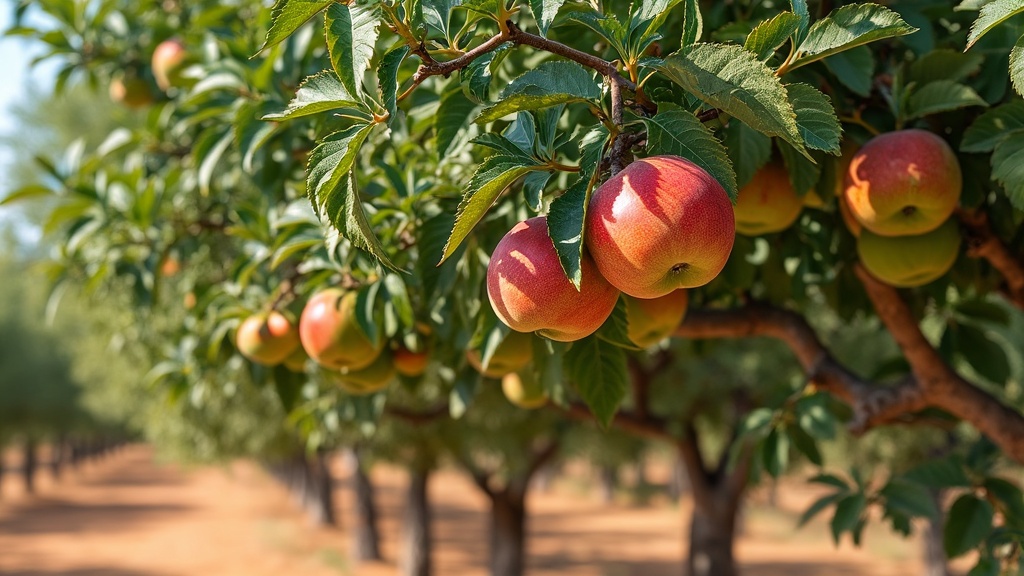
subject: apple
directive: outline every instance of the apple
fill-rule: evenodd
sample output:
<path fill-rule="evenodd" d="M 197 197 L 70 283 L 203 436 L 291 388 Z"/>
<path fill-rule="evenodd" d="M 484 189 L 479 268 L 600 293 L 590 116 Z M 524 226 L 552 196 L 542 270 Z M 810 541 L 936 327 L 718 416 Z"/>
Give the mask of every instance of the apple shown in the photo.
<path fill-rule="evenodd" d="M 680 289 L 658 298 L 652 299 L 639 299 L 624 295 L 628 322 L 628 335 L 631 341 L 641 348 L 648 348 L 670 336 L 680 325 L 686 313 L 689 298 L 686 290 Z"/>
<path fill-rule="evenodd" d="M 515 372 L 511 372 L 502 377 L 501 384 L 504 395 L 513 405 L 525 409 L 535 409 L 543 407 L 547 404 L 549 397 L 541 382 L 531 374 L 521 375 Z"/>
<path fill-rule="evenodd" d="M 422 375 L 426 370 L 428 366 L 430 358 L 430 354 L 426 349 L 416 352 L 410 351 L 407 347 L 401 346 L 393 353 L 394 364 L 398 373 L 405 376 L 414 377 Z"/>
<path fill-rule="evenodd" d="M 859 237 L 857 247 L 861 262 L 870 273 L 882 282 L 897 287 L 917 287 L 931 282 L 941 277 L 952 267 L 957 258 L 961 242 L 959 229 L 955 219 L 949 219 L 934 230 L 920 235 L 908 236 L 885 236 L 879 235 L 865 228 Z"/>
<path fill-rule="evenodd" d="M 962 176 L 958 161 L 951 148 L 944 140 L 933 133 L 917 129 L 907 129 L 883 134 L 870 140 L 853 157 L 845 176 L 844 193 L 853 216 L 866 228 L 875 234 L 885 236 L 902 236 L 919 235 L 934 230 L 948 220 L 958 204 L 962 189 Z"/>
<path fill-rule="evenodd" d="M 250 316 L 243 321 L 236 332 L 236 344 L 239 351 L 246 358 L 256 363 L 264 365 L 276 365 L 288 358 L 299 345 L 299 337 L 293 321 L 279 311 L 272 311 L 268 313 L 260 313 Z"/>
<path fill-rule="evenodd" d="M 309 357 L 302 346 L 297 346 L 295 350 L 283 361 L 284 366 L 288 369 L 294 372 L 301 373 L 305 372 L 306 364 Z"/>
<path fill-rule="evenodd" d="M 578 340 L 595 332 L 610 315 L 615 306 L 619 292 L 600 275 L 589 255 L 583 254 L 581 287 L 579 292 L 566 277 L 548 233 L 546 217 L 535 217 L 519 223 L 506 234 L 494 249 L 487 270 L 487 293 L 493 309 L 501 321 L 517 332 L 535 332 L 550 339 L 565 342 Z"/>
<path fill-rule="evenodd" d="M 143 78 L 133 75 L 126 75 L 112 79 L 109 87 L 109 93 L 110 97 L 113 101 L 124 105 L 132 109 L 136 109 L 148 106 L 154 102 L 154 98 L 148 82 Z"/>
<path fill-rule="evenodd" d="M 157 46 L 152 55 L 151 66 L 155 80 L 160 89 L 166 92 L 178 82 L 177 73 L 187 57 L 187 50 L 181 39 L 173 38 L 162 42 Z"/>
<path fill-rule="evenodd" d="M 299 334 L 303 348 L 312 359 L 324 367 L 336 369 L 346 368 L 356 370 L 371 365 L 381 352 L 382 345 L 372 342 L 360 326 L 355 316 L 357 293 L 344 291 L 337 288 L 331 288 L 319 292 L 309 299 L 300 317 Z"/>
<path fill-rule="evenodd" d="M 341 389 L 353 395 L 362 395 L 369 394 L 385 389 L 395 376 L 395 367 L 392 359 L 388 353 L 382 353 L 369 365 L 359 369 L 342 369 L 340 373 L 334 375 L 333 380 Z"/>
<path fill-rule="evenodd" d="M 635 161 L 594 191 L 586 216 L 586 244 L 600 272 L 612 285 L 628 295 L 640 298 L 658 298 L 681 288 L 691 288 L 706 284 L 717 276 L 725 266 L 733 246 L 735 231 L 733 208 L 728 195 L 719 183 L 702 168 L 683 158 L 672 156 L 655 156 Z"/>
<path fill-rule="evenodd" d="M 533 340 L 531 334 L 511 331 L 498 346 L 491 358 L 485 371 L 479 351 L 475 349 L 467 350 L 466 354 L 469 364 L 484 376 L 492 378 L 500 378 L 507 374 L 521 369 L 531 362 L 533 358 Z"/>
<path fill-rule="evenodd" d="M 735 206 L 736 232 L 748 236 L 755 236 L 782 231 L 791 226 L 798 219 L 803 207 L 803 201 L 796 193 L 791 183 L 788 171 L 781 163 L 769 163 L 756 172 L 749 183 L 741 189 Z"/>
<path fill-rule="evenodd" d="M 854 217 L 847 203 L 845 196 L 840 196 L 837 200 L 841 217 L 845 225 L 854 237 L 859 237 L 863 228 L 859 221 Z"/>

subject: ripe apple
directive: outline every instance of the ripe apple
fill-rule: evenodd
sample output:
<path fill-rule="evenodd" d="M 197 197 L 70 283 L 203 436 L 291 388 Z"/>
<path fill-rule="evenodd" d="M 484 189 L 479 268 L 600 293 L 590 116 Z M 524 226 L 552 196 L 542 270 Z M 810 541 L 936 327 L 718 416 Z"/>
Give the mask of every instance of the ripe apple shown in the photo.
<path fill-rule="evenodd" d="M 735 207 L 736 231 L 747 236 L 754 236 L 781 231 L 791 226 L 799 216 L 803 207 L 803 201 L 794 191 L 788 172 L 781 163 L 769 163 L 756 172 L 751 181 L 741 189 Z"/>
<path fill-rule="evenodd" d="M 181 39 L 173 38 L 162 42 L 157 46 L 152 55 L 151 66 L 157 85 L 165 92 L 175 85 L 178 80 L 176 73 L 187 57 L 187 50 Z"/>
<path fill-rule="evenodd" d="M 518 332 L 534 332 L 551 339 L 565 342 L 578 340 L 595 332 L 609 316 L 614 308 L 619 292 L 600 275 L 589 255 L 583 254 L 581 289 L 577 290 L 565 276 L 552 241 L 548 235 L 546 217 L 535 217 L 519 223 L 510 230 L 497 245 L 491 257 L 487 272 L 487 293 L 493 309 L 502 322 Z"/>
<path fill-rule="evenodd" d="M 896 287 L 916 287 L 932 282 L 946 273 L 953 265 L 957 258 L 961 241 L 958 225 L 954 219 L 950 219 L 934 230 L 920 235 L 910 236 L 881 236 L 865 228 L 858 239 L 858 253 L 865 268 L 874 276 L 883 282 Z"/>
<path fill-rule="evenodd" d="M 853 157 L 846 173 L 844 193 L 852 213 L 863 226 L 878 235 L 887 236 L 919 235 L 934 230 L 949 218 L 958 204 L 962 188 L 962 176 L 958 161 L 951 148 L 944 140 L 933 133 L 917 129 L 907 129 L 880 135 L 867 142 Z"/>
<path fill-rule="evenodd" d="M 357 292 L 346 292 L 337 288 L 331 288 L 319 292 L 309 299 L 300 317 L 299 333 L 303 347 L 312 359 L 324 367 L 336 369 L 346 368 L 356 370 L 371 365 L 382 351 L 382 345 L 372 342 L 359 325 L 355 315 Z"/>
<path fill-rule="evenodd" d="M 266 365 L 277 365 L 287 359 L 299 345 L 299 337 L 293 321 L 279 311 L 273 311 L 269 313 L 258 313 L 246 318 L 239 327 L 236 333 L 236 344 L 239 351 L 243 356 L 256 363 Z"/>
<path fill-rule="evenodd" d="M 430 353 L 425 349 L 414 352 L 401 345 L 393 354 L 395 368 L 399 374 L 411 377 L 420 376 L 425 372 L 430 360 Z"/>
<path fill-rule="evenodd" d="M 357 395 L 369 394 L 386 388 L 396 374 L 393 361 L 389 354 L 383 352 L 369 365 L 358 370 L 350 369 L 342 369 L 333 379 L 338 386 L 350 394 Z"/>
<path fill-rule="evenodd" d="M 299 373 L 305 372 L 306 363 L 309 357 L 302 346 L 297 346 L 295 350 L 283 361 L 284 366 L 291 371 Z"/>
<path fill-rule="evenodd" d="M 628 323 L 628 335 L 631 341 L 641 348 L 647 348 L 670 336 L 680 325 L 685 315 L 689 300 L 687 290 L 679 289 L 664 296 L 653 299 L 641 299 L 625 296 L 625 300 Z"/>
<path fill-rule="evenodd" d="M 733 247 L 735 224 L 732 205 L 723 187 L 704 170 L 690 161 L 674 156 L 655 156 L 635 161 L 595 190 L 586 215 L 586 244 L 601 274 L 614 286 L 626 294 L 640 298 L 657 298 L 678 289 L 701 286 L 715 278 L 725 266 Z"/>
<path fill-rule="evenodd" d="M 467 350 L 466 354 L 469 364 L 486 377 L 499 378 L 509 373 L 519 370 L 527 365 L 533 358 L 533 342 L 531 334 L 511 331 L 498 346 L 491 358 L 486 370 L 483 368 L 481 356 L 477 348 Z"/>
<path fill-rule="evenodd" d="M 540 408 L 547 404 L 549 397 L 541 382 L 531 374 L 521 375 L 515 372 L 511 372 L 502 377 L 501 385 L 504 395 L 513 405 L 525 409 L 535 409 Z"/>
<path fill-rule="evenodd" d="M 837 200 L 841 217 L 845 225 L 854 237 L 859 237 L 863 228 L 859 221 L 852 214 L 846 200 L 845 196 L 840 196 Z"/>
<path fill-rule="evenodd" d="M 164 277 L 171 277 L 177 274 L 181 269 L 180 261 L 173 255 L 168 255 L 162 262 L 160 268 L 160 275 Z"/>
<path fill-rule="evenodd" d="M 136 109 L 151 105 L 154 101 L 153 95 L 148 84 L 145 79 L 134 75 L 125 75 L 112 80 L 109 87 L 109 93 L 110 97 L 113 101 L 124 105 L 132 109 Z"/>

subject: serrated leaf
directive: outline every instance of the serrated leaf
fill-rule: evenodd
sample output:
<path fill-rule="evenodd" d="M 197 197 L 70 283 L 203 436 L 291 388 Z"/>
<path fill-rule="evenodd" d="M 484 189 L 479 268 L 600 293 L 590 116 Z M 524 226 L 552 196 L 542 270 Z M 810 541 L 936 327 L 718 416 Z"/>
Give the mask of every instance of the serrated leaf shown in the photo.
<path fill-rule="evenodd" d="M 963 469 L 963 463 L 961 459 L 954 457 L 948 457 L 940 459 L 927 461 L 913 468 L 902 475 L 903 478 L 924 486 L 934 488 L 945 488 L 966 487 L 971 485 L 970 479 L 966 475 Z"/>
<path fill-rule="evenodd" d="M 624 351 L 618 347 L 593 336 L 574 343 L 564 357 L 569 377 L 575 384 L 580 396 L 605 428 L 610 425 L 619 406 L 626 396 L 629 384 L 629 378 Z"/>
<path fill-rule="evenodd" d="M 993 323 L 1002 326 L 1008 326 L 1011 318 L 1010 314 L 1006 307 L 994 302 L 978 299 L 971 299 L 959 302 L 955 308 L 956 314 L 967 318 L 985 323 Z"/>
<path fill-rule="evenodd" d="M 814 23 L 809 30 L 805 39 L 801 42 L 789 67 L 790 71 L 810 63 L 837 53 L 881 39 L 901 36 L 915 32 L 917 29 L 907 24 L 896 12 L 876 4 L 865 3 L 843 6 L 833 11 L 829 16 Z"/>
<path fill-rule="evenodd" d="M 866 505 L 866 499 L 863 493 L 856 493 L 847 496 L 839 500 L 837 504 L 834 516 L 830 524 L 832 536 L 835 543 L 837 546 L 843 532 L 852 531 L 858 523 Z"/>
<path fill-rule="evenodd" d="M 982 106 L 987 107 L 987 103 L 971 88 L 963 84 L 947 80 L 938 80 L 924 85 L 914 90 L 909 97 L 905 110 L 907 119 L 911 119 L 971 106 Z"/>
<path fill-rule="evenodd" d="M 567 277 L 579 291 L 582 278 L 581 264 L 584 228 L 588 198 L 588 179 L 584 177 L 579 179 L 551 203 L 547 219 L 548 231 L 557 253 L 561 266 Z"/>
<path fill-rule="evenodd" d="M 643 350 L 632 341 L 629 336 L 629 321 L 627 305 L 624 299 L 620 297 L 617 301 L 613 311 L 595 334 L 599 338 L 604 341 L 626 350 Z"/>
<path fill-rule="evenodd" d="M 992 177 L 1000 182 L 1003 186 L 1007 196 L 1012 204 L 1019 210 L 1024 210 L 1024 133 L 1015 132 L 996 147 L 991 159 L 992 165 Z"/>
<path fill-rule="evenodd" d="M 810 161 L 796 152 L 793 148 L 780 142 L 779 151 L 788 173 L 795 192 L 801 197 L 814 188 L 821 176 L 821 165 Z"/>
<path fill-rule="evenodd" d="M 592 10 L 590 11 L 579 11 L 570 13 L 566 19 L 576 22 L 586 26 L 603 37 L 615 51 L 621 55 L 626 54 L 625 42 L 628 32 L 621 22 L 615 18 L 607 16 L 598 12 Z"/>
<path fill-rule="evenodd" d="M 695 45 L 685 50 L 672 54 L 655 67 L 667 77 L 713 107 L 720 109 L 766 135 L 781 137 L 799 150 L 804 151 L 803 141 L 796 124 L 796 116 L 788 100 L 785 89 L 771 70 L 751 53 L 740 46 L 704 43 Z"/>
<path fill-rule="evenodd" d="M 981 7 L 979 16 L 972 25 L 965 50 L 969 49 L 984 35 L 998 25 L 1011 17 L 1024 11 L 1024 0 L 994 0 Z"/>
<path fill-rule="evenodd" d="M 483 217 L 494 202 L 503 191 L 520 177 L 535 169 L 537 165 L 523 165 L 523 158 L 496 155 L 487 159 L 478 169 L 471 179 L 469 185 L 457 210 L 456 220 L 440 261 L 442 263 L 451 256 L 461 243 Z"/>
<path fill-rule="evenodd" d="M 994 510 L 989 502 L 972 494 L 963 494 L 956 500 L 948 511 L 943 538 L 944 549 L 949 558 L 954 558 L 968 552 L 978 546 L 991 532 L 994 514 Z"/>
<path fill-rule="evenodd" d="M 442 159 L 447 156 L 460 131 L 468 124 L 470 117 L 478 107 L 466 97 L 462 90 L 457 87 L 448 91 L 442 96 L 437 113 L 434 119 L 434 124 L 436 139 L 436 145 L 438 156 Z"/>
<path fill-rule="evenodd" d="M 560 61 L 549 61 L 513 80 L 503 91 L 499 102 L 485 109 L 475 121 L 481 124 L 496 120 L 511 113 L 548 107 L 560 104 L 590 100 L 595 101 L 601 99 L 601 86 L 595 81 L 591 73 L 578 64 Z"/>
<path fill-rule="evenodd" d="M 378 17 L 374 10 L 355 4 L 347 5 L 335 2 L 328 8 L 326 18 L 326 37 L 331 61 L 335 71 L 348 92 L 357 95 L 362 94 L 362 78 L 373 56 L 377 33 Z"/>
<path fill-rule="evenodd" d="M 735 173 L 724 146 L 704 124 L 691 113 L 681 110 L 669 110 L 643 120 L 647 127 L 647 151 L 652 155 L 666 154 L 682 157 L 693 162 L 708 172 L 719 182 L 729 195 L 731 200 L 735 201 L 738 190 Z"/>
<path fill-rule="evenodd" d="M 807 0 L 790 0 L 790 4 L 792 8 L 792 12 L 800 18 L 799 24 L 795 39 L 795 44 L 799 44 L 805 37 L 808 31 L 810 24 L 810 17 Z"/>
<path fill-rule="evenodd" d="M 511 44 L 505 43 L 494 50 L 475 59 L 465 68 L 460 71 L 460 78 L 469 98 L 480 104 L 490 101 L 490 87 L 495 66 L 508 54 Z"/>
<path fill-rule="evenodd" d="M 757 171 L 767 163 L 771 156 L 772 144 L 771 139 L 741 122 L 731 122 L 725 131 L 724 141 L 733 167 L 735 171 L 738 187 L 741 188 L 749 182 Z"/>
<path fill-rule="evenodd" d="M 807 147 L 839 155 L 839 141 L 842 130 L 830 100 L 825 94 L 806 84 L 798 83 L 786 86 L 790 102 L 796 115 L 796 123 Z"/>
<path fill-rule="evenodd" d="M 317 74 L 307 77 L 298 88 L 295 95 L 284 111 L 263 116 L 262 120 L 286 120 L 343 108 L 362 110 L 363 106 L 357 97 L 352 96 L 345 88 L 334 72 L 330 70 L 325 70 Z"/>
<path fill-rule="evenodd" d="M 1017 100 L 987 111 L 979 116 L 965 132 L 959 148 L 964 152 L 990 152 L 998 145 L 1017 132 L 1024 131 L 1024 101 Z"/>
<path fill-rule="evenodd" d="M 543 206 L 542 198 L 544 189 L 554 175 L 554 172 L 542 171 L 536 171 L 528 174 L 524 177 L 522 186 L 523 190 L 523 194 L 527 204 L 533 212 L 540 212 Z"/>
<path fill-rule="evenodd" d="M 368 252 L 376 258 L 386 267 L 397 272 L 399 270 L 393 263 L 370 226 L 356 186 L 354 172 L 350 171 L 337 187 L 327 196 L 323 211 L 337 230 L 356 247 Z"/>
<path fill-rule="evenodd" d="M 774 17 L 758 24 L 748 35 L 744 43 L 744 47 L 755 54 L 759 60 L 766 61 L 799 29 L 801 18 L 792 12 L 782 12 Z"/>
<path fill-rule="evenodd" d="M 382 104 L 389 115 L 388 124 L 392 124 L 397 115 L 398 79 L 398 71 L 403 61 L 410 51 L 408 45 L 402 45 L 389 52 L 382 57 L 377 71 L 378 81 L 378 89 Z"/>
<path fill-rule="evenodd" d="M 858 95 L 867 97 L 871 92 L 874 69 L 874 59 L 870 49 L 865 46 L 861 46 L 832 55 L 824 60 L 825 65 L 842 84 Z"/>
<path fill-rule="evenodd" d="M 938 80 L 962 81 L 973 74 L 979 71 L 984 60 L 982 55 L 975 53 L 968 54 L 950 49 L 938 49 L 923 55 L 911 64 L 907 78 L 908 82 L 915 82 L 922 84 Z"/>
<path fill-rule="evenodd" d="M 1009 72 L 1011 81 L 1015 91 L 1020 95 L 1024 95 L 1024 36 L 1021 36 L 1011 50 L 1009 61 Z"/>
<path fill-rule="evenodd" d="M 424 22 L 427 26 L 436 30 L 446 39 L 450 39 L 450 18 L 452 10 L 461 4 L 460 0 L 421 0 L 420 4 Z"/>
<path fill-rule="evenodd" d="M 698 0 L 684 0 L 683 5 L 683 33 L 681 41 L 681 47 L 686 47 L 699 42 L 703 34 L 703 20 Z"/>
<path fill-rule="evenodd" d="M 530 6 L 542 35 L 546 36 L 551 24 L 554 20 L 557 13 L 566 0 L 530 0 Z"/>
<path fill-rule="evenodd" d="M 581 157 L 580 162 L 581 175 L 592 176 L 598 168 L 603 157 L 605 148 L 610 134 L 604 125 L 597 125 L 586 133 L 581 140 L 579 145 Z"/>
<path fill-rule="evenodd" d="M 335 0 L 278 0 L 272 11 L 272 23 L 266 39 L 261 47 L 260 51 L 278 44 L 284 40 L 317 14 L 332 4 Z"/>
<path fill-rule="evenodd" d="M 319 214 L 322 207 L 331 200 L 331 195 L 340 189 L 343 181 L 355 162 L 359 148 L 368 136 L 374 125 L 367 123 L 361 123 L 328 135 L 314 148 L 309 157 L 307 181 L 307 192 L 315 210 Z"/>

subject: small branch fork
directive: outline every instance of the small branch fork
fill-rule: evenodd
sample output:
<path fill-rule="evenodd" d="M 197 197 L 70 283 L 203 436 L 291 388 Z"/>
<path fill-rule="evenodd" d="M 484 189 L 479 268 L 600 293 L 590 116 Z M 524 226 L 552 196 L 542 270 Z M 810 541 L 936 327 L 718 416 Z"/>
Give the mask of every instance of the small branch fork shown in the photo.
<path fill-rule="evenodd" d="M 820 389 L 828 391 L 852 405 L 855 415 L 850 427 L 857 433 L 882 424 L 914 421 L 913 413 L 931 407 L 942 409 L 971 424 L 991 439 L 1009 456 L 1018 462 L 1024 463 L 1024 416 L 959 376 L 939 355 L 923 335 L 910 309 L 895 289 L 879 281 L 858 265 L 855 270 L 878 314 L 900 347 L 912 369 L 912 376 L 895 385 L 889 386 L 860 378 L 836 360 L 803 317 L 794 312 L 763 304 L 750 304 L 733 310 L 691 310 L 675 335 L 684 338 L 736 338 L 767 336 L 783 341 L 794 353 L 810 380 Z"/>
<path fill-rule="evenodd" d="M 968 253 L 971 257 L 985 259 L 997 270 L 1001 273 L 1005 281 L 1004 292 L 1008 300 L 1018 308 L 1024 310 L 1024 263 L 1019 256 L 1015 256 L 1010 250 L 991 229 L 987 212 L 981 210 L 977 211 L 959 210 L 957 215 L 967 235 Z"/>

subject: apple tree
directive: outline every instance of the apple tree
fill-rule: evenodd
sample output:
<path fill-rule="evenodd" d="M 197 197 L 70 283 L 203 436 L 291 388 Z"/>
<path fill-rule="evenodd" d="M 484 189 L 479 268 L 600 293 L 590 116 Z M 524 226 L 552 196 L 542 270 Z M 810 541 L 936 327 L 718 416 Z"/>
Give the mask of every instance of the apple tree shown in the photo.
<path fill-rule="evenodd" d="M 841 423 L 856 434 L 891 425 L 960 426 L 975 445 L 966 453 L 881 479 L 821 473 L 816 479 L 837 489 L 812 510 L 831 510 L 834 536 L 860 535 L 875 506 L 901 532 L 934 511 L 916 497 L 923 485 L 954 489 L 944 546 L 950 557 L 979 549 L 979 575 L 1016 564 L 1024 519 L 1021 489 L 1000 475 L 1000 463 L 1024 463 L 1024 418 L 1019 409 L 1020 353 L 999 330 L 1024 308 L 1024 178 L 1020 171 L 1019 33 L 1010 19 L 1024 8 L 1018 0 L 872 3 L 661 0 L 598 2 L 478 0 L 281 0 L 269 11 L 256 1 L 131 3 L 115 0 L 18 3 L 11 34 L 33 38 L 59 63 L 56 90 L 78 82 L 97 84 L 145 119 L 141 128 L 115 130 L 103 144 L 47 161 L 47 182 L 15 190 L 4 202 L 43 196 L 57 199 L 46 228 L 61 238 L 56 282 L 127 283 L 147 316 L 185 312 L 180 324 L 153 323 L 153 341 L 175 342 L 152 376 L 171 396 L 201 407 L 210 394 L 276 392 L 289 422 L 314 444 L 328 442 L 351 422 L 370 433 L 380 418 L 433 416 L 487 420 L 487 403 L 475 404 L 483 375 L 508 379 L 508 397 L 549 398 L 555 413 L 581 418 L 669 440 L 689 452 L 690 476 L 709 498 L 697 498 L 697 513 L 710 534 L 690 551 L 709 574 L 735 574 L 731 545 L 735 503 L 750 475 L 782 473 L 795 452 L 822 466 L 821 445 Z M 714 380 L 701 377 L 706 394 L 695 394 L 688 380 L 664 378 L 675 366 L 772 355 L 779 349 L 733 341 L 771 337 L 799 374 L 768 394 L 714 394 Z M 734 446 L 709 470 L 682 398 L 731 403 Z M 855 321 L 871 326 L 864 341 L 891 336 L 900 356 L 888 363 L 833 346 Z M 340 289 L 315 322 L 307 302 L 330 287 Z M 225 389 L 224 371 L 244 371 L 255 387 Z M 492 565 L 493 574 L 521 574 L 521 558 Z M 300 357 L 276 365 L 285 343 Z M 712 496 L 728 475 L 731 495 Z"/>

